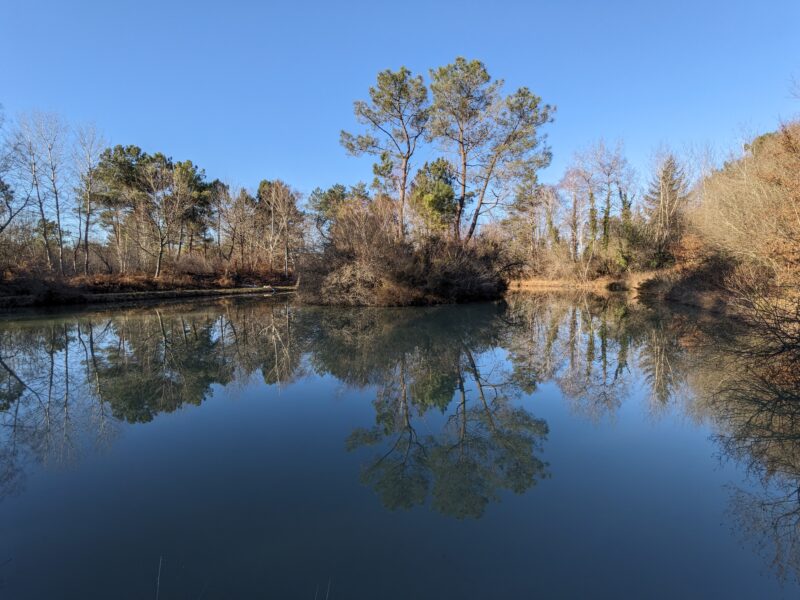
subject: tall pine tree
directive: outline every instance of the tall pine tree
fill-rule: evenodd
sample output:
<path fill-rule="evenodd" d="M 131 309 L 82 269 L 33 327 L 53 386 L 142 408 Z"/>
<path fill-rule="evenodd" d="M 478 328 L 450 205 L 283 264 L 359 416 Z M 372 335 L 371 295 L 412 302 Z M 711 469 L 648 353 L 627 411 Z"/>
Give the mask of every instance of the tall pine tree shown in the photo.
<path fill-rule="evenodd" d="M 674 258 L 674 246 L 681 236 L 684 228 L 684 213 L 688 195 L 687 179 L 684 172 L 673 155 L 668 154 L 658 168 L 644 197 L 644 209 L 653 246 L 653 267 L 660 267 L 670 263 Z"/>

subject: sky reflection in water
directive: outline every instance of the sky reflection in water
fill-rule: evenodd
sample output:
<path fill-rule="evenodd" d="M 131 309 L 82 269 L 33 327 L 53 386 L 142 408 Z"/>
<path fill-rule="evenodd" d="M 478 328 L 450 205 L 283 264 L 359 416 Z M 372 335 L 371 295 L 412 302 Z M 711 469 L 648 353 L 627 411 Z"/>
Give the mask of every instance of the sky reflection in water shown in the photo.
<path fill-rule="evenodd" d="M 8 318 L 0 324 L 0 590 L 10 598 L 99 597 L 188 597 L 407 598 L 411 597 L 648 596 L 796 597 L 800 570 L 800 430 L 797 370 L 773 361 L 765 366 L 736 353 L 745 335 L 711 319 L 599 300 L 520 296 L 500 304 L 408 309 L 323 309 L 245 300 L 129 310 Z"/>

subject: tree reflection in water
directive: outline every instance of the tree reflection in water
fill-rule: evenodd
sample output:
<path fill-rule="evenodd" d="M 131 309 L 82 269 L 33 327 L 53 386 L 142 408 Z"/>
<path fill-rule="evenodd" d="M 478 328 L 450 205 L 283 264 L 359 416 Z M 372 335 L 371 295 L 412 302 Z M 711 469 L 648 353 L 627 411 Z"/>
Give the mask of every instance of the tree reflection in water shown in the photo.
<path fill-rule="evenodd" d="M 800 576 L 800 358 L 796 349 L 771 346 L 757 336 L 708 317 L 652 310 L 610 299 L 511 296 L 505 304 L 409 309 L 339 309 L 301 308 L 279 303 L 239 301 L 10 320 L 0 326 L 0 497 L 22 490 L 28 460 L 49 466 L 67 463 L 113 440 L 122 423 L 145 423 L 187 405 L 198 405 L 211 396 L 213 385 L 245 385 L 255 377 L 269 385 L 284 386 L 308 375 L 329 375 L 348 386 L 372 390 L 375 425 L 351 432 L 345 447 L 364 456 L 362 479 L 389 509 L 408 509 L 422 505 L 458 518 L 477 518 L 505 492 L 523 493 L 549 474 L 546 456 L 547 423 L 530 412 L 527 398 L 546 382 L 555 386 L 574 412 L 595 420 L 613 419 L 622 405 L 644 393 L 653 419 L 672 409 L 713 425 L 722 456 L 745 464 L 764 481 L 761 495 L 734 489 L 731 509 L 742 533 L 754 538 L 782 574 Z"/>
<path fill-rule="evenodd" d="M 707 348 L 703 358 L 704 369 L 698 370 L 692 375 L 697 398 L 717 425 L 716 437 L 723 456 L 731 458 L 746 466 L 763 484 L 759 493 L 733 488 L 731 510 L 743 534 L 755 543 L 780 576 L 800 579 L 800 347 L 787 346 L 771 338 L 769 332 L 747 331 L 737 336 L 725 336 L 719 345 Z"/>
<path fill-rule="evenodd" d="M 187 404 L 198 405 L 210 395 L 212 385 L 243 381 L 258 370 L 266 383 L 285 383 L 299 374 L 300 350 L 294 350 L 291 328 L 292 313 L 288 305 L 254 305 L 226 303 L 200 309 L 173 308 L 86 314 L 73 317 L 11 321 L 0 328 L 0 422 L 3 428 L 0 446 L 0 497 L 20 490 L 25 472 L 24 461 L 31 460 L 47 465 L 65 463 L 77 459 L 81 452 L 110 442 L 122 422 L 141 423 L 152 421 L 159 413 L 171 412 Z"/>
<path fill-rule="evenodd" d="M 362 480 L 375 488 L 387 509 L 408 508 L 425 503 L 430 495 L 433 509 L 460 518 L 481 517 L 487 504 L 506 489 L 522 494 L 546 474 L 546 464 L 538 457 L 547 434 L 547 424 L 512 402 L 521 392 L 497 352 L 506 328 L 498 305 L 475 305 L 454 312 L 445 308 L 399 312 L 371 341 L 375 348 L 368 355 L 381 357 L 370 364 L 376 369 L 349 368 L 338 373 L 360 373 L 365 379 L 342 379 L 355 386 L 370 381 L 378 381 L 375 427 L 356 430 L 348 439 L 347 448 L 381 445 L 380 453 L 363 471 Z M 360 357 L 357 335 L 338 335 L 329 353 L 340 358 Z M 433 418 L 425 421 L 425 434 L 417 424 L 430 410 L 444 415 L 438 428 Z M 341 331 L 347 332 L 359 327 L 341 323 Z"/>

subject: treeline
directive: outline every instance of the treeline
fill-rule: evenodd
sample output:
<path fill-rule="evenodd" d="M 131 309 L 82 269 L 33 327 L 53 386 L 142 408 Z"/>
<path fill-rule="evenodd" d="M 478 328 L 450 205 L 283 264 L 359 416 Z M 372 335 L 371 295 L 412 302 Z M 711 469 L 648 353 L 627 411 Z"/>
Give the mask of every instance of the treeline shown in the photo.
<path fill-rule="evenodd" d="M 375 156 L 372 185 L 334 186 L 313 191 L 304 207 L 299 193 L 281 181 L 263 181 L 254 192 L 208 179 L 200 166 L 129 145 L 109 147 L 92 128 L 71 128 L 56 116 L 36 113 L 22 116 L 5 128 L 1 168 L 3 201 L 0 252 L 6 282 L 17 277 L 70 278 L 102 275 L 117 278 L 142 274 L 156 281 L 167 273 L 217 277 L 220 282 L 243 277 L 292 279 L 302 272 L 304 296 L 315 302 L 353 304 L 406 304 L 457 301 L 495 297 L 505 288 L 504 250 L 482 231 L 481 223 L 505 203 L 513 187 L 524 182 L 535 184 L 537 171 L 549 163 L 551 154 L 539 129 L 552 120 L 554 109 L 525 87 L 506 94 L 502 80 L 493 78 L 481 62 L 457 58 L 453 63 L 430 71 L 430 84 L 406 69 L 381 72 L 367 99 L 353 105 L 361 131 L 341 134 L 341 143 L 351 154 Z M 423 154 L 432 158 L 420 166 L 416 163 Z"/>
<path fill-rule="evenodd" d="M 372 185 L 348 189 L 341 185 L 312 193 L 309 205 L 315 218 L 318 245 L 307 266 L 308 275 L 303 293 L 318 302 L 365 304 L 398 304 L 470 300 L 497 296 L 511 279 L 539 278 L 586 281 L 602 277 L 620 278 L 629 273 L 670 267 L 683 260 L 683 240 L 690 228 L 689 215 L 696 186 L 678 157 L 666 151 L 658 159 L 643 189 L 620 144 L 610 146 L 601 141 L 576 155 L 556 186 L 539 181 L 540 170 L 550 164 L 551 154 L 542 128 L 553 120 L 555 109 L 525 87 L 505 94 L 502 80 L 492 78 L 482 62 L 457 58 L 452 64 L 430 70 L 428 82 L 405 69 L 380 72 L 367 100 L 355 101 L 354 114 L 362 129 L 354 134 L 343 130 L 340 143 L 352 154 L 375 156 Z"/>
<path fill-rule="evenodd" d="M 427 79 L 404 68 L 380 72 L 366 99 L 353 103 L 357 130 L 341 132 L 341 143 L 348 153 L 374 157 L 372 182 L 316 189 L 306 198 L 283 181 L 263 181 L 253 191 L 208 179 L 200 166 L 132 146 L 108 146 L 92 128 L 70 128 L 54 115 L 29 114 L 6 126 L 0 168 L 0 257 L 6 282 L 22 273 L 48 277 L 144 275 L 156 281 L 166 274 L 209 278 L 219 285 L 239 281 L 303 280 L 299 292 L 307 301 L 327 304 L 393 305 L 467 301 L 499 297 L 509 280 L 537 278 L 587 282 L 604 276 L 613 281 L 653 271 L 642 290 L 671 297 L 706 286 L 748 310 L 772 311 L 772 321 L 791 319 L 800 280 L 800 124 L 793 122 L 754 140 L 724 163 L 697 171 L 695 161 L 663 151 L 648 174 L 635 173 L 621 146 L 600 141 L 575 155 L 556 185 L 542 184 L 538 174 L 552 159 L 543 128 L 554 120 L 555 109 L 526 87 L 507 92 L 481 61 L 458 58 L 450 64 L 430 70 Z"/>
<path fill-rule="evenodd" d="M 297 251 L 303 244 L 303 222 L 299 193 L 281 180 L 263 180 L 254 192 L 207 178 L 204 170 L 190 160 L 178 161 L 158 152 L 151 154 L 134 145 L 110 147 L 93 127 L 71 127 L 55 114 L 31 113 L 6 126 L 0 159 L 0 258 L 6 281 L 23 276 L 66 278 L 101 274 L 112 276 L 144 275 L 157 280 L 165 273 L 217 277 L 221 283 L 245 275 L 289 279 L 295 270 Z"/>
<path fill-rule="evenodd" d="M 505 218 L 492 227 L 521 267 L 519 276 L 588 281 L 605 276 L 611 282 L 630 280 L 641 298 L 662 298 L 727 312 L 754 325 L 771 354 L 796 353 L 800 347 L 800 143 L 800 122 L 792 121 L 745 144 L 741 151 L 716 166 L 707 164 L 692 178 L 686 160 L 668 152 L 659 157 L 646 185 L 641 187 L 620 146 L 611 148 L 601 142 L 575 157 L 558 185 L 520 188 Z"/>
<path fill-rule="evenodd" d="M 783 296 L 797 292 L 800 281 L 800 222 L 797 217 L 800 204 L 800 122 L 787 122 L 776 131 L 755 138 L 717 167 L 710 163 L 692 178 L 686 165 L 690 162 L 670 152 L 662 153 L 643 187 L 620 146 L 610 147 L 601 141 L 575 156 L 558 184 L 519 187 L 505 217 L 492 226 L 495 235 L 506 242 L 517 258 L 523 275 L 590 280 L 600 276 L 620 277 L 633 272 L 672 268 L 674 278 L 681 274 L 684 279 L 701 271 L 715 278 L 715 283 L 731 292 L 743 292 L 745 287 L 760 289 L 763 293 Z"/>
<path fill-rule="evenodd" d="M 555 185 L 542 184 L 538 175 L 552 158 L 541 128 L 552 121 L 556 110 L 526 88 L 505 94 L 502 80 L 492 79 L 483 63 L 459 58 L 450 65 L 431 70 L 427 81 L 405 69 L 380 73 L 366 100 L 354 102 L 354 112 L 362 130 L 341 133 L 341 143 L 351 154 L 375 156 L 373 185 L 315 190 L 308 204 L 316 226 L 315 246 L 304 269 L 309 273 L 303 292 L 314 301 L 342 304 L 403 304 L 468 300 L 497 296 L 510 279 L 541 279 L 583 283 L 603 278 L 613 284 L 640 286 L 643 293 L 705 304 L 722 302 L 755 319 L 768 318 L 775 330 L 799 321 L 800 233 L 797 217 L 800 200 L 800 123 L 788 122 L 775 132 L 760 136 L 719 164 L 663 150 L 656 155 L 649 173 L 637 173 L 627 158 L 622 144 L 594 143 L 575 155 Z"/>

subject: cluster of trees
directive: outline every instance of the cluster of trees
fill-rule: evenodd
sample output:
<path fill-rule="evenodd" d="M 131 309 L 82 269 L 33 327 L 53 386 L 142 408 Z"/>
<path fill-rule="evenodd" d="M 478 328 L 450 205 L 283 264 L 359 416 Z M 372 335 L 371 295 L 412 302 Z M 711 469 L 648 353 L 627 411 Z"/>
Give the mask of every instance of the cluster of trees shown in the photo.
<path fill-rule="evenodd" d="M 647 183 L 642 187 L 619 145 L 611 148 L 602 141 L 575 156 L 558 185 L 520 185 L 506 215 L 493 227 L 521 266 L 520 275 L 589 280 L 604 275 L 619 277 L 631 272 L 663 269 L 662 273 L 651 280 L 652 287 L 676 299 L 701 290 L 722 291 L 737 310 L 785 338 L 787 344 L 800 345 L 797 324 L 800 320 L 800 229 L 800 122 L 792 121 L 743 145 L 742 152 L 692 178 L 686 161 L 667 151 L 659 156 Z"/>
<path fill-rule="evenodd" d="M 678 246 L 687 226 L 686 215 L 690 205 L 690 181 L 678 158 L 669 151 L 658 157 L 647 187 L 640 190 L 637 175 L 624 154 L 621 143 L 612 147 L 600 141 L 574 157 L 557 185 L 519 185 L 505 218 L 497 226 L 497 235 L 503 238 L 511 249 L 522 274 L 530 276 L 589 279 L 604 275 L 617 276 L 630 271 L 667 267 L 675 262 Z"/>
<path fill-rule="evenodd" d="M 523 181 L 535 183 L 538 171 L 550 162 L 550 153 L 540 129 L 553 119 L 554 109 L 524 86 L 506 95 L 502 80 L 493 78 L 482 62 L 458 57 L 452 64 L 430 70 L 430 82 L 404 68 L 379 72 L 375 86 L 369 89 L 369 99 L 355 102 L 354 113 L 362 128 L 359 132 L 341 132 L 341 143 L 350 154 L 375 156 L 371 190 L 361 186 L 348 190 L 341 186 L 313 192 L 310 205 L 316 216 L 319 261 L 310 263 L 307 293 L 316 300 L 358 304 L 454 301 L 496 296 L 503 287 L 500 251 L 496 241 L 482 235 L 479 223 L 508 201 L 515 186 Z M 420 155 L 430 158 L 414 172 L 413 165 Z"/>
<path fill-rule="evenodd" d="M 800 122 L 790 122 L 745 144 L 741 153 L 699 172 L 695 162 L 667 150 L 657 154 L 650 174 L 636 174 L 621 146 L 600 141 L 576 154 L 555 186 L 540 183 L 537 172 L 551 161 L 542 127 L 553 119 L 554 109 L 525 87 L 505 95 L 502 80 L 492 79 L 482 62 L 457 58 L 453 63 L 430 71 L 429 83 L 405 69 L 381 72 L 367 100 L 355 102 L 355 116 L 364 129 L 357 133 L 341 132 L 341 142 L 350 153 L 375 156 L 372 188 L 339 186 L 313 192 L 310 204 L 317 226 L 316 262 L 309 263 L 311 297 L 319 301 L 361 304 L 454 301 L 496 296 L 509 278 L 538 277 L 585 281 L 600 277 L 623 278 L 634 272 L 648 272 L 649 286 L 672 298 L 680 295 L 673 290 L 714 291 L 790 345 L 800 345 L 800 222 Z"/>
<path fill-rule="evenodd" d="M 320 302 L 360 304 L 440 302 L 495 297 L 504 287 L 500 244 L 482 234 L 480 223 L 509 200 L 516 185 L 536 185 L 537 170 L 548 164 L 551 156 L 540 127 L 551 121 L 554 109 L 525 87 L 505 94 L 502 80 L 491 77 L 483 63 L 458 57 L 452 64 L 431 70 L 429 83 L 405 68 L 380 73 L 368 99 L 353 106 L 361 131 L 341 133 L 341 143 L 351 154 L 375 156 L 373 185 L 340 186 L 314 190 L 304 208 L 300 194 L 282 181 L 263 181 L 254 192 L 208 179 L 200 166 L 131 145 L 110 147 L 93 128 L 72 128 L 55 115 L 36 113 L 22 116 L 4 129 L 0 170 L 0 255 L 5 279 L 22 273 L 51 278 L 106 274 L 113 277 L 143 274 L 157 280 L 164 274 L 214 275 L 220 279 L 255 273 L 289 279 L 304 270 L 308 297 Z M 415 170 L 415 162 L 423 153 L 430 159 Z"/>
<path fill-rule="evenodd" d="M 653 213 L 664 226 L 661 230 L 671 233 L 665 236 L 656 235 L 660 230 L 654 227 L 652 236 L 643 240 L 658 247 L 663 240 L 677 260 L 676 268 L 652 278 L 643 286 L 669 299 L 705 305 L 711 300 L 750 324 L 753 331 L 772 354 L 795 353 L 800 349 L 800 218 L 800 121 L 784 123 L 777 131 L 758 136 L 743 146 L 743 150 L 698 178 L 689 189 L 688 200 L 672 211 L 669 204 Z M 681 188 L 663 185 L 667 196 L 682 197 Z"/>
<path fill-rule="evenodd" d="M 353 103 L 358 130 L 341 132 L 341 143 L 348 153 L 374 157 L 372 183 L 314 189 L 307 199 L 283 181 L 262 181 L 254 191 L 208 179 L 200 166 L 132 146 L 108 146 L 93 128 L 71 128 L 55 115 L 32 113 L 5 127 L 0 162 L 0 262 L 5 275 L 24 272 L 53 276 L 146 274 L 158 280 L 164 272 L 214 276 L 219 283 L 250 276 L 292 279 L 302 274 L 301 293 L 311 302 L 360 305 L 453 302 L 497 297 L 511 278 L 539 277 L 589 281 L 600 276 L 622 277 L 631 272 L 712 264 L 720 286 L 733 290 L 751 310 L 766 311 L 760 299 L 795 294 L 800 284 L 800 230 L 796 216 L 800 193 L 800 124 L 790 123 L 749 143 L 741 154 L 699 177 L 690 177 L 686 162 L 670 152 L 662 152 L 643 186 L 621 147 L 600 141 L 575 155 L 556 185 L 541 184 L 538 174 L 552 159 L 542 128 L 553 120 L 555 109 L 525 87 L 507 93 L 501 79 L 492 78 L 483 62 L 458 57 L 450 64 L 430 70 L 427 80 L 405 68 L 380 72 L 366 99 Z M 798 319 L 774 308 L 772 319 Z"/>
<path fill-rule="evenodd" d="M 99 133 L 91 127 L 71 128 L 55 114 L 31 113 L 5 128 L 0 159 L 0 258 L 6 272 L 50 276 L 147 274 L 158 280 L 166 269 L 198 275 L 236 276 L 249 273 L 288 278 L 295 270 L 297 253 L 303 242 L 303 217 L 299 193 L 281 180 L 263 180 L 254 193 L 206 178 L 204 170 L 190 160 L 176 161 L 162 153 L 147 153 L 135 145 L 109 147 Z"/>
<path fill-rule="evenodd" d="M 342 131 L 341 142 L 350 154 L 375 156 L 373 185 L 349 188 L 339 185 L 313 191 L 309 204 L 316 226 L 316 258 L 308 262 L 307 296 L 318 302 L 372 304 L 465 300 L 496 296 L 509 278 L 530 276 L 587 280 L 606 275 L 618 277 L 630 272 L 670 267 L 685 258 L 684 237 L 692 229 L 691 210 L 698 200 L 698 182 L 692 181 L 680 159 L 670 151 L 661 153 L 643 189 L 620 144 L 611 146 L 601 141 L 576 155 L 556 186 L 539 182 L 538 171 L 549 164 L 551 155 L 541 128 L 552 120 L 555 110 L 525 87 L 505 95 L 502 80 L 493 79 L 482 62 L 457 58 L 453 63 L 430 71 L 429 82 L 405 69 L 380 72 L 367 100 L 354 102 L 355 119 L 364 127 L 358 132 Z"/>
<path fill-rule="evenodd" d="M 407 68 L 379 73 L 376 86 L 369 89 L 369 101 L 357 101 L 354 105 L 355 116 L 365 129 L 360 135 L 342 131 L 341 143 L 352 155 L 370 154 L 380 159 L 374 166 L 375 188 L 386 195 L 395 195 L 397 236 L 402 240 L 407 233 L 406 206 L 408 197 L 418 216 L 429 227 L 440 228 L 457 240 L 468 241 L 475 235 L 480 218 L 499 204 L 514 182 L 523 179 L 535 181 L 537 170 L 549 164 L 550 154 L 539 129 L 552 120 L 554 110 L 525 86 L 508 95 L 503 94 L 503 80 L 492 78 L 482 62 L 458 57 L 452 64 L 430 70 L 430 93 L 421 76 L 414 76 Z M 445 155 L 420 168 L 412 182 L 410 176 L 412 161 L 423 141 L 431 144 Z"/>
<path fill-rule="evenodd" d="M 511 252 L 520 275 L 587 280 L 600 276 L 623 277 L 632 272 L 655 270 L 640 286 L 640 292 L 705 306 L 720 302 L 756 327 L 757 334 L 781 352 L 791 352 L 800 347 L 800 133 L 800 121 L 784 123 L 777 131 L 758 136 L 717 167 L 710 167 L 698 177 L 690 178 L 685 162 L 668 152 L 659 157 L 646 186 L 641 187 L 620 146 L 612 148 L 601 142 L 575 156 L 558 185 L 520 185 L 508 213 L 494 227 L 497 236 Z"/>

